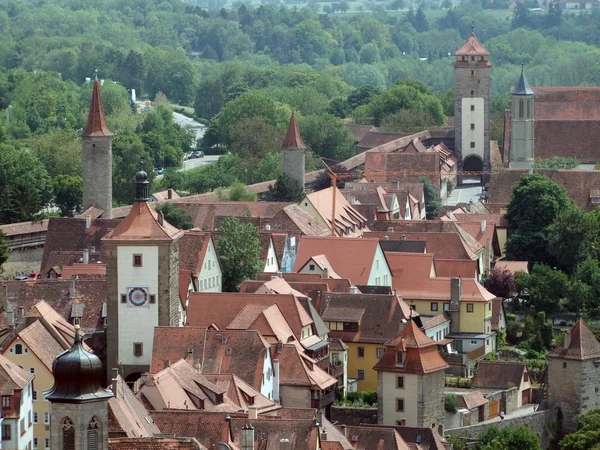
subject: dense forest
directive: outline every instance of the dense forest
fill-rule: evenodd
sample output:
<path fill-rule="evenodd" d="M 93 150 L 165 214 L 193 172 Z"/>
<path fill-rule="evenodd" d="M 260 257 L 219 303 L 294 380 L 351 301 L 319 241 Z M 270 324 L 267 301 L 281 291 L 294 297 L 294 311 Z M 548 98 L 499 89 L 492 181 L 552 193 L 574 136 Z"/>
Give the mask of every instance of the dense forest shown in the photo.
<path fill-rule="evenodd" d="M 240 181 L 246 184 L 275 178 L 279 171 L 278 147 L 292 111 L 296 112 L 301 132 L 311 151 L 307 160 L 307 170 L 319 167 L 318 155 L 340 161 L 353 154 L 354 140 L 343 120 L 348 119 L 378 125 L 385 130 L 413 131 L 420 128 L 442 125 L 453 112 L 452 69 L 453 52 L 473 29 L 491 52 L 493 85 L 492 117 L 498 125 L 521 64 L 525 62 L 530 83 L 534 85 L 599 85 L 600 11 L 565 13 L 554 3 L 540 5 L 530 0 L 509 11 L 507 1 L 467 0 L 454 6 L 451 1 L 337 3 L 279 4 L 233 4 L 223 9 L 212 0 L 187 3 L 176 0 L 102 0 L 94 2 L 59 0 L 42 2 L 4 2 L 0 4 L 0 109 L 7 119 L 0 128 L 0 223 L 31 219 L 42 207 L 53 200 L 66 215 L 78 206 L 81 164 L 78 132 L 84 125 L 91 87 L 85 80 L 97 69 L 104 82 L 102 91 L 109 124 L 114 133 L 115 203 L 131 202 L 130 178 L 137 168 L 171 167 L 156 188 L 169 186 L 188 193 L 203 192 Z M 170 112 L 174 106 L 208 124 L 205 137 L 199 144 L 206 152 L 229 152 L 218 164 L 182 173 L 174 170 L 181 165 L 184 153 L 194 147 L 193 136 L 176 126 Z M 143 114 L 135 114 L 127 93 L 132 89 L 161 106 Z"/>

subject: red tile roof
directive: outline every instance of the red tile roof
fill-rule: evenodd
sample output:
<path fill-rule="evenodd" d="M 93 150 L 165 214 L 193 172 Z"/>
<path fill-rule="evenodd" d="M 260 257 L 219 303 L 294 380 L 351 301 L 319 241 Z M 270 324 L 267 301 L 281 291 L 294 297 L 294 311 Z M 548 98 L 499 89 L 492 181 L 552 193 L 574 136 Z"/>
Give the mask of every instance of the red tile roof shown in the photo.
<path fill-rule="evenodd" d="M 196 279 L 200 275 L 205 256 L 211 240 L 211 234 L 209 233 L 193 230 L 186 230 L 179 242 L 179 250 L 180 260 L 179 265 L 180 269 L 189 270 Z"/>
<path fill-rule="evenodd" d="M 181 437 L 177 438 L 155 437 L 148 438 L 109 438 L 108 443 L 109 450 L 206 450 L 206 447 L 202 446 L 195 438 L 185 438 Z"/>
<path fill-rule="evenodd" d="M 109 432 L 113 435 L 116 433 L 121 433 L 128 437 L 151 437 L 161 433 L 146 409 L 138 400 L 120 375 L 113 382 L 113 388 L 114 397 L 110 398 L 108 403 L 109 409 Z"/>
<path fill-rule="evenodd" d="M 436 271 L 438 277 L 452 277 L 473 278 L 477 278 L 479 273 L 477 260 L 463 259 L 443 259 L 435 257 L 435 263 Z"/>
<path fill-rule="evenodd" d="M 476 375 L 473 379 L 472 386 L 478 388 L 493 388 L 508 389 L 514 387 L 519 388 L 523 379 L 523 375 L 527 368 L 525 363 L 514 362 L 488 361 L 481 360 L 478 363 Z"/>
<path fill-rule="evenodd" d="M 399 284 L 396 290 L 398 295 L 401 295 L 409 304 L 411 300 L 450 300 L 450 292 L 451 278 L 438 278 L 431 278 L 427 281 L 423 280 L 413 280 L 409 283 L 403 284 Z M 472 278 L 470 279 L 462 278 L 462 291 L 460 299 L 461 302 L 485 302 L 493 300 L 495 296 L 485 289 L 479 282 Z"/>
<path fill-rule="evenodd" d="M 331 187 L 307 194 L 304 200 L 300 204 L 305 204 L 310 203 L 330 229 L 332 220 L 335 222 L 335 233 L 339 236 L 346 235 L 344 236 L 357 237 L 362 236 L 363 228 L 368 231 L 367 224 L 367 219 L 354 208 L 350 204 L 339 190 L 335 190 L 335 217 L 333 217 L 333 204 L 334 194 L 333 187 Z"/>
<path fill-rule="evenodd" d="M 428 337 L 419 329 L 414 321 L 409 321 L 395 338 L 386 343 L 386 349 L 383 356 L 374 367 L 375 371 L 401 372 L 423 374 L 444 370 L 450 367 L 444 360 L 439 353 L 437 349 L 437 343 Z M 397 352 L 405 352 L 405 358 L 403 366 L 397 366 Z"/>
<path fill-rule="evenodd" d="M 522 271 L 529 274 L 528 265 L 528 261 L 506 261 L 502 260 L 495 263 L 494 267 L 503 270 L 509 269 L 513 274 L 519 271 Z"/>
<path fill-rule="evenodd" d="M 370 182 L 418 182 L 423 175 L 418 174 L 425 172 L 432 174 L 427 176 L 435 187 L 439 189 L 441 177 L 440 166 L 441 168 L 441 157 L 439 153 L 433 152 L 409 153 L 388 153 L 372 152 L 366 153 L 365 160 L 365 178 Z"/>
<path fill-rule="evenodd" d="M 126 218 L 111 232 L 103 240 L 118 241 L 116 240 L 129 241 L 172 241 L 181 237 L 183 232 L 170 224 L 164 219 L 162 224 L 159 222 L 158 213 L 152 208 L 148 202 L 135 202 Z"/>
<path fill-rule="evenodd" d="M 307 149 L 301 138 L 296 119 L 293 113 L 289 123 L 287 132 L 281 147 L 282 150 L 302 150 Z"/>
<path fill-rule="evenodd" d="M 579 319 L 570 330 L 570 336 L 571 340 L 568 348 L 565 348 L 563 344 L 556 347 L 548 354 L 548 357 L 552 357 L 568 359 L 585 360 L 600 357 L 600 343 L 592 332 L 588 327 L 583 320 Z"/>
<path fill-rule="evenodd" d="M 2 231 L 6 237 L 17 236 L 22 234 L 37 233 L 43 233 L 47 232 L 49 220 L 43 220 L 39 222 L 30 221 L 32 222 L 23 222 L 10 224 L 0 225 L 0 231 Z"/>
<path fill-rule="evenodd" d="M 258 450 L 281 450 L 281 439 L 288 439 L 291 444 L 291 448 L 295 450 L 312 450 L 318 448 L 319 436 L 318 438 L 319 428 L 314 426 L 312 419 L 300 419 L 286 420 L 273 417 L 262 416 L 257 420 L 251 420 L 237 416 L 232 417 L 231 422 L 231 426 L 234 442 L 239 445 L 241 441 L 241 431 L 243 426 L 247 423 L 252 425 L 256 436 L 255 447 Z"/>
<path fill-rule="evenodd" d="M 22 390 L 34 377 L 34 375 L 20 367 L 5 357 L 0 354 L 0 394 L 5 395 L 12 395 L 15 390 Z"/>
<path fill-rule="evenodd" d="M 280 373 L 279 377 L 280 385 L 297 386 L 302 386 L 308 389 L 319 390 L 325 390 L 337 384 L 337 379 L 332 376 L 316 365 L 315 361 L 310 358 L 300 351 L 297 346 L 290 344 L 283 344 L 279 352 L 276 346 L 271 348 L 271 359 L 280 361 Z M 306 395 L 310 395 L 307 391 Z"/>
<path fill-rule="evenodd" d="M 106 265 L 99 263 L 91 263 L 85 264 L 81 263 L 75 263 L 70 266 L 63 266 L 61 270 L 61 278 L 67 280 L 73 278 L 106 277 Z"/>
<path fill-rule="evenodd" d="M 466 409 L 471 410 L 479 407 L 484 405 L 490 402 L 483 395 L 480 391 L 475 391 L 473 392 L 469 392 L 464 395 L 458 396 L 459 401 L 463 404 Z"/>
<path fill-rule="evenodd" d="M 86 125 L 83 130 L 82 136 L 87 137 L 110 136 L 112 135 L 107 125 L 103 109 L 100 91 L 99 81 L 96 79 L 94 82 L 88 117 Z"/>
<path fill-rule="evenodd" d="M 310 258 L 323 254 L 331 264 L 336 273 L 342 277 L 348 279 L 355 284 L 368 284 L 371 268 L 376 255 L 379 244 L 378 239 L 358 238 L 320 237 L 311 237 L 305 236 L 300 239 L 293 271 L 296 272 L 303 268 Z"/>
<path fill-rule="evenodd" d="M 350 442 L 354 449 L 361 450 L 410 450 L 410 448 L 394 428 L 373 427 L 363 425 L 359 426 L 346 426 L 346 433 Z"/>
<path fill-rule="evenodd" d="M 473 31 L 465 42 L 455 51 L 455 55 L 460 56 L 470 56 L 474 55 L 481 56 L 486 56 L 491 54 L 483 45 L 478 39 Z"/>

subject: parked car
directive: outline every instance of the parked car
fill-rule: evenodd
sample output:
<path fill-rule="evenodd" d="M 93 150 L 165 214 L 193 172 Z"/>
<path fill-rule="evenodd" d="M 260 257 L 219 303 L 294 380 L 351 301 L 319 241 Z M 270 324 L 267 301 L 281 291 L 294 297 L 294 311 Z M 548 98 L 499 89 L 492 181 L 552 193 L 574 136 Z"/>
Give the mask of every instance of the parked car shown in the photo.
<path fill-rule="evenodd" d="M 203 158 L 204 156 L 204 152 L 202 151 L 195 151 L 194 154 L 196 158 Z"/>
<path fill-rule="evenodd" d="M 28 277 L 23 275 L 21 276 L 15 276 L 14 280 L 15 279 L 17 281 L 27 281 L 28 279 Z"/>
<path fill-rule="evenodd" d="M 155 170 L 156 174 L 161 175 L 165 173 L 165 168 L 161 168 L 163 167 L 159 168 L 156 168 Z"/>
<path fill-rule="evenodd" d="M 37 280 L 41 279 L 41 274 L 38 272 L 32 272 L 26 276 L 30 280 Z"/>

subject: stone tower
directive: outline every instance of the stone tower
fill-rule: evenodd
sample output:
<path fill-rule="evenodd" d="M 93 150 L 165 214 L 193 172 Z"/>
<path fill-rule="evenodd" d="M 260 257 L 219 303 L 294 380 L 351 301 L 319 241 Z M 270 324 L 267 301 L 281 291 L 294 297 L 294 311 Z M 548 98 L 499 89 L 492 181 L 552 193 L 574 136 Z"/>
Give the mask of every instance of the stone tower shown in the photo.
<path fill-rule="evenodd" d="M 305 145 L 302 140 L 300 135 L 296 119 L 293 113 L 289 123 L 287 132 L 281 148 L 282 156 L 282 173 L 287 175 L 291 178 L 296 180 L 300 183 L 304 190 L 305 183 L 304 179 L 305 171 Z"/>
<path fill-rule="evenodd" d="M 111 391 L 103 388 L 102 383 L 104 373 L 101 361 L 97 356 L 86 351 L 83 346 L 77 325 L 73 347 L 57 356 L 53 364 L 54 384 L 53 388 L 47 392 L 46 398 L 50 403 L 51 448 L 57 450 L 108 450 L 108 401 L 113 395 Z"/>
<path fill-rule="evenodd" d="M 115 367 L 127 381 L 132 381 L 135 377 L 149 369 L 153 345 L 154 327 L 159 326 L 181 326 L 182 309 L 179 297 L 179 240 L 184 233 L 171 225 L 149 205 L 148 176 L 144 171 L 136 173 L 136 199 L 127 217 L 102 240 L 106 254 L 108 326 L 107 333 L 107 367 L 109 375 Z"/>
<path fill-rule="evenodd" d="M 522 67 L 521 74 L 517 83 L 511 94 L 510 129 L 510 168 L 529 168 L 533 165 L 534 159 L 534 92 L 530 87 L 525 76 L 523 65 Z"/>
<path fill-rule="evenodd" d="M 459 166 L 459 170 L 470 171 L 490 170 L 490 124 L 489 119 L 491 75 L 489 70 L 492 66 L 489 60 L 490 53 L 481 43 L 473 32 L 469 37 L 455 53 L 456 57 L 454 64 L 455 96 L 455 146 L 454 150 Z"/>
<path fill-rule="evenodd" d="M 107 126 L 100 93 L 100 84 L 96 73 L 87 123 L 82 133 L 83 149 L 83 206 L 84 210 L 95 204 L 103 210 L 102 218 L 112 218 L 112 135 Z"/>
<path fill-rule="evenodd" d="M 600 343 L 584 322 L 580 318 L 570 330 L 565 333 L 563 344 L 558 346 L 547 355 L 548 363 L 548 407 L 561 409 L 562 417 L 562 431 L 567 433 L 574 432 L 576 428 L 576 416 L 592 408 L 600 407 Z"/>

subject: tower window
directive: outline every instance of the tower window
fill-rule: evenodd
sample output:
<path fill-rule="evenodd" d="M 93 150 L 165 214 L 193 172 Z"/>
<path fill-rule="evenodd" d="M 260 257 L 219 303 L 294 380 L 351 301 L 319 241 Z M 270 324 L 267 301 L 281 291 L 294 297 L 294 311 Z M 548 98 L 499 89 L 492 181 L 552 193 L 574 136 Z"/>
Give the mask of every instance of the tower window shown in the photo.
<path fill-rule="evenodd" d="M 22 345 L 20 344 L 16 344 L 15 347 L 15 354 L 22 354 Z"/>
<path fill-rule="evenodd" d="M 127 296 L 125 294 L 121 294 L 121 303 L 126 303 L 127 301 Z"/>
<path fill-rule="evenodd" d="M 527 108 L 527 118 L 531 118 L 531 100 L 527 100 L 526 106 Z"/>
<path fill-rule="evenodd" d="M 63 450 L 75 450 L 75 432 L 74 425 L 71 419 L 66 416 L 62 421 L 61 426 L 62 430 L 63 446 Z"/>
<path fill-rule="evenodd" d="M 155 294 L 151 294 L 150 297 L 150 302 L 151 304 L 155 304 L 156 302 L 156 296 Z"/>
<path fill-rule="evenodd" d="M 133 266 L 136 267 L 142 267 L 142 255 L 140 254 L 134 254 L 133 257 Z"/>
<path fill-rule="evenodd" d="M 520 99 L 519 102 L 519 109 L 518 114 L 520 119 L 522 119 L 524 114 L 524 110 L 523 99 Z"/>
<path fill-rule="evenodd" d="M 474 92 L 476 91 L 472 90 L 470 91 L 471 95 L 474 95 L 476 93 Z"/>
<path fill-rule="evenodd" d="M 98 450 L 98 437 L 100 426 L 100 422 L 98 418 L 94 417 L 90 422 L 88 426 L 87 435 L 87 450 Z"/>
<path fill-rule="evenodd" d="M 143 344 L 141 343 L 134 343 L 133 345 L 134 347 L 133 352 L 135 357 L 141 357 L 143 354 Z"/>
<path fill-rule="evenodd" d="M 471 61 L 475 61 L 475 57 L 473 56 L 471 56 Z"/>
<path fill-rule="evenodd" d="M 403 412 L 404 410 L 404 399 L 397 399 L 396 402 L 396 411 L 399 412 Z"/>
<path fill-rule="evenodd" d="M 471 111 L 475 111 L 475 105 L 471 105 L 470 108 Z"/>
<path fill-rule="evenodd" d="M 11 440 L 11 425 L 9 424 L 3 424 L 2 429 L 2 440 Z"/>
<path fill-rule="evenodd" d="M 467 309 L 466 309 L 468 313 L 473 313 L 474 311 L 474 304 L 472 303 L 467 303 Z"/>
<path fill-rule="evenodd" d="M 475 148 L 475 142 L 470 142 L 470 148 Z"/>
<path fill-rule="evenodd" d="M 475 71 L 473 70 L 471 70 L 471 76 L 474 76 L 475 75 Z"/>
<path fill-rule="evenodd" d="M 470 129 L 473 130 L 475 129 L 475 124 L 473 123 L 470 124 Z"/>
<path fill-rule="evenodd" d="M 2 396 L 2 408 L 9 408 L 10 406 L 10 396 Z"/>

